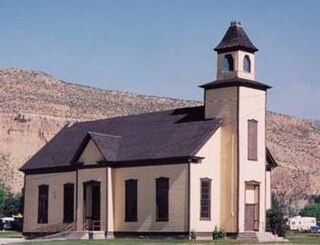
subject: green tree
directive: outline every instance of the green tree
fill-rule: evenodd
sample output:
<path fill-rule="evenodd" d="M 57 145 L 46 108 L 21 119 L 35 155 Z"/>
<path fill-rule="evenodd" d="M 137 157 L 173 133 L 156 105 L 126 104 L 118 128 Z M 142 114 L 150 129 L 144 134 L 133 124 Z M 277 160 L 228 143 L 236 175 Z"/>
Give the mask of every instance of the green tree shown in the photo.
<path fill-rule="evenodd" d="M 320 220 L 320 204 L 308 204 L 300 211 L 300 215 L 303 216 L 312 217 L 316 217 L 317 220 Z"/>
<path fill-rule="evenodd" d="M 6 199 L 5 200 L 3 205 L 2 212 L 4 216 L 9 216 L 16 215 L 21 211 L 22 199 L 21 195 L 19 194 L 13 194 L 9 192 Z"/>
<path fill-rule="evenodd" d="M 277 197 L 275 193 L 272 193 L 272 208 L 268 210 L 267 211 L 266 216 L 267 220 L 266 221 L 266 227 L 267 231 L 271 232 L 279 236 L 285 236 L 289 228 L 287 224 L 287 219 L 284 218 L 284 213 L 281 198 Z"/>
<path fill-rule="evenodd" d="M 0 185 L 0 217 L 3 216 L 2 212 L 3 206 L 5 202 L 6 198 L 8 194 L 8 192 L 6 188 L 1 184 Z"/>

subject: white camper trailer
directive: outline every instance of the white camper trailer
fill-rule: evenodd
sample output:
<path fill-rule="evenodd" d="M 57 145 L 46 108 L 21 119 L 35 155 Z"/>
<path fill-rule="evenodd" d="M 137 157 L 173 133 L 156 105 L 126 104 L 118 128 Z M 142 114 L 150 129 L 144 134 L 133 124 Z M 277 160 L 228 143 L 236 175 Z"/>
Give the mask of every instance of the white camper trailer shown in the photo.
<path fill-rule="evenodd" d="M 303 231 L 310 231 L 312 226 L 316 226 L 316 218 L 314 217 L 310 217 L 294 216 L 296 217 L 289 218 L 289 224 L 290 230 Z"/>

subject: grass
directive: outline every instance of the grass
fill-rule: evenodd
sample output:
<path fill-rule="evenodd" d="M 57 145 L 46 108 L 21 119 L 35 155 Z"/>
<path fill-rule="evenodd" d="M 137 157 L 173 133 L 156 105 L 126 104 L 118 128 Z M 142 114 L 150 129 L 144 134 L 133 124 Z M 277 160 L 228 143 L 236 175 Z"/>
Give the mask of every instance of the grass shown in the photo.
<path fill-rule="evenodd" d="M 287 239 L 289 239 L 290 243 L 299 244 L 320 244 L 320 233 L 310 233 L 306 234 L 300 233 L 298 234 L 293 234 L 288 236 Z"/>
<path fill-rule="evenodd" d="M 22 233 L 21 232 L 11 231 L 0 231 L 0 238 L 20 238 L 22 237 Z"/>
<path fill-rule="evenodd" d="M 164 239 L 131 239 L 126 239 L 104 240 L 69 240 L 47 241 L 40 241 L 34 242 L 30 241 L 22 244 L 28 245 L 26 244 L 44 245 L 103 245 L 149 245 L 164 245 L 168 244 L 187 245 L 215 245 L 234 244 L 234 245 L 238 244 L 245 245 L 249 244 L 253 245 L 259 243 L 253 241 L 251 242 L 235 240 L 236 239 L 227 239 L 211 241 L 190 241 L 186 240 Z M 289 239 L 289 243 L 282 243 L 286 245 L 304 244 L 302 245 L 313 244 L 320 244 L 320 234 L 295 234 L 287 236 L 287 239 Z M 270 244 L 277 244 L 275 243 L 267 243 Z"/>

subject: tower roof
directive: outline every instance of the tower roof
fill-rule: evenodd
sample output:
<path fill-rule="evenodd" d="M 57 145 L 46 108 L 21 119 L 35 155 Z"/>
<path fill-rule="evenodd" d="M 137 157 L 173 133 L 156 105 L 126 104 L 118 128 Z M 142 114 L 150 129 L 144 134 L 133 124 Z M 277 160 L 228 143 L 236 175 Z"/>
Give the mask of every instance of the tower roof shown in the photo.
<path fill-rule="evenodd" d="M 256 48 L 247 35 L 242 27 L 240 22 L 233 21 L 219 44 L 214 49 L 216 52 L 221 53 L 230 51 L 241 50 L 254 53 L 254 52 L 258 51 L 258 48 Z"/>

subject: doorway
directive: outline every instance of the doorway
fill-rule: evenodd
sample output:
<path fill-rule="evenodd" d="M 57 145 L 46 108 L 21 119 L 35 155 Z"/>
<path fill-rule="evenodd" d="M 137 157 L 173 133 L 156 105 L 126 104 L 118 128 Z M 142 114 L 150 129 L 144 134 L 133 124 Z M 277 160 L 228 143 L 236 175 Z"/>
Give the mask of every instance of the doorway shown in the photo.
<path fill-rule="evenodd" d="M 259 229 L 259 210 L 260 186 L 259 182 L 253 181 L 249 181 L 251 182 L 246 182 L 245 187 L 245 231 L 258 231 Z"/>
<path fill-rule="evenodd" d="M 89 181 L 84 183 L 84 210 L 84 229 L 87 230 L 100 230 L 101 228 L 101 217 L 100 219 L 101 209 L 100 207 L 101 205 L 100 182 L 96 181 Z"/>

